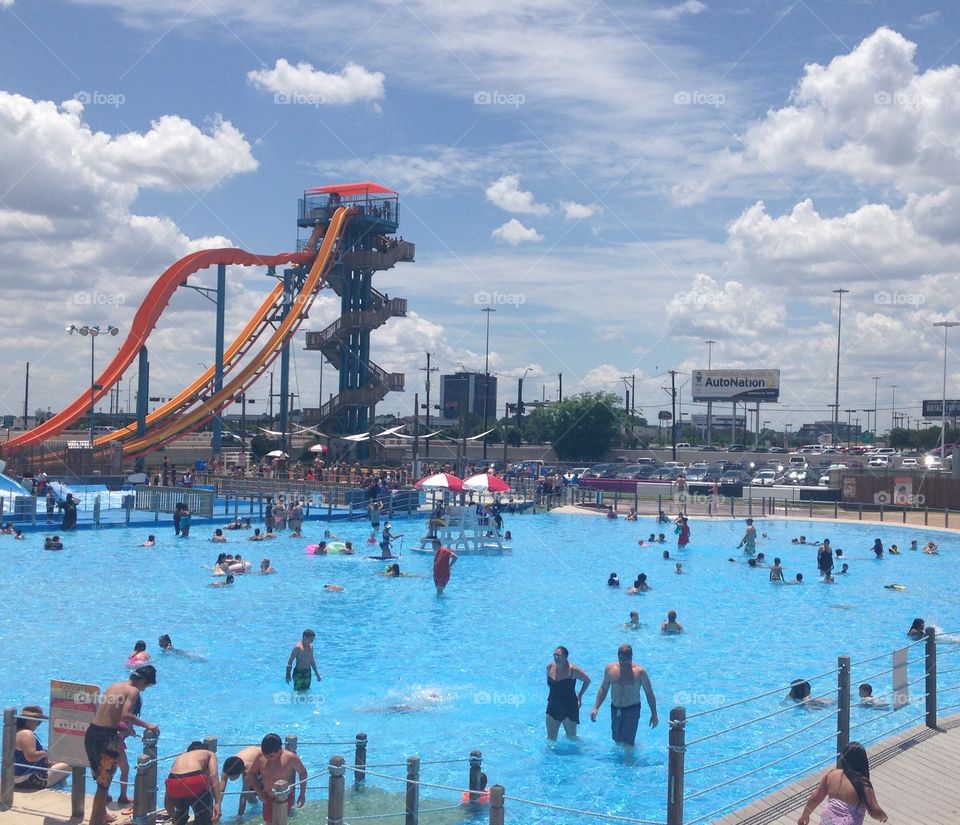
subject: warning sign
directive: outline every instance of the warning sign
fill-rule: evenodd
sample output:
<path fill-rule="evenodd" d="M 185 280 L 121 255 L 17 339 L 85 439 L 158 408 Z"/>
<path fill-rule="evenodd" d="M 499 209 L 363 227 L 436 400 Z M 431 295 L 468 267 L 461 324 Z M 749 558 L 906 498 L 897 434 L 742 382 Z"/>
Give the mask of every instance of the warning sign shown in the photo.
<path fill-rule="evenodd" d="M 51 762 L 64 762 L 74 767 L 89 767 L 84 746 L 84 737 L 88 726 L 94 718 L 101 689 L 97 686 L 51 679 L 50 696 L 50 742 L 49 749 Z"/>

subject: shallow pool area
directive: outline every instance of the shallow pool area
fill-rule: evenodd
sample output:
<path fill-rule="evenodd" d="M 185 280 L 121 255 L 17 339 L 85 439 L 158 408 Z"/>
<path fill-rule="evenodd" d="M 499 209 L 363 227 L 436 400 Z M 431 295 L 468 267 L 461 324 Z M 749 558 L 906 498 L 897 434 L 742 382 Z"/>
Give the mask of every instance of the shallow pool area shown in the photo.
<path fill-rule="evenodd" d="M 578 808 L 663 821 L 666 795 L 667 721 L 671 707 L 682 703 L 690 714 L 833 670 L 841 653 L 858 660 L 907 646 L 906 631 L 915 616 L 950 632 L 960 626 L 955 580 L 960 572 L 960 537 L 890 525 L 757 520 L 759 552 L 781 557 L 788 580 L 802 571 L 805 585 L 773 586 L 765 569 L 751 569 L 737 548 L 744 522 L 692 519 L 690 548 L 678 552 L 671 525 L 564 515 L 528 515 L 506 519 L 514 538 L 512 555 L 460 558 L 444 597 L 434 594 L 430 558 L 409 551 L 423 532 L 423 522 L 397 520 L 393 531 L 405 534 L 401 568 L 414 577 L 385 578 L 382 562 L 343 556 L 314 557 L 304 552 L 329 527 L 364 553 L 370 530 L 364 523 L 307 523 L 303 538 L 251 543 L 246 532 L 229 532 L 226 546 L 208 542 L 212 530 L 196 524 L 189 539 L 175 539 L 171 526 L 85 531 L 66 536 L 64 552 L 44 552 L 38 533 L 21 542 L 0 536 L 6 569 L 2 584 L 0 681 L 3 705 L 47 704 L 51 677 L 103 685 L 126 677 L 125 661 L 136 639 L 145 639 L 158 669 L 158 685 L 145 691 L 143 718 L 161 725 L 160 755 L 181 751 L 190 740 L 213 734 L 226 744 L 258 742 L 265 733 L 296 734 L 303 741 L 350 741 L 361 730 L 369 735 L 368 763 L 395 763 L 416 752 L 426 762 L 483 753 L 484 771 L 511 795 Z M 623 641 L 633 644 L 635 660 L 649 670 L 661 723 L 651 732 L 645 702 L 635 751 L 627 753 L 610 741 L 609 697 L 594 725 L 588 719 L 604 669 Z M 784 761 L 746 780 L 689 801 L 688 820 L 790 776 L 833 751 L 830 741 L 794 757 L 790 752 L 831 733 L 827 723 L 773 750 L 688 778 L 687 792 L 707 788 L 784 755 Z M 557 644 L 594 679 L 581 710 L 580 740 L 549 744 L 545 737 L 546 667 Z M 816 714 L 797 709 L 687 752 L 688 767 L 715 760 L 812 723 Z M 295 696 L 282 677 L 290 649 L 307 626 L 317 631 L 316 658 L 323 677 L 306 696 Z M 231 587 L 211 588 L 210 567 L 221 550 L 241 553 L 255 563 L 269 555 L 278 575 L 238 577 Z M 790 544 L 800 534 L 841 547 L 851 571 L 829 586 L 818 581 L 815 547 Z M 738 718 L 736 710 L 689 721 L 688 740 L 761 714 L 764 708 L 753 705 Z M 466 762 L 424 766 L 423 780 L 465 787 Z M 507 821 L 570 823 L 583 818 L 510 804 Z M 337 752 L 352 760 L 351 746 L 303 746 L 300 753 L 312 774 Z M 325 779 L 312 787 L 301 822 L 324 821 Z M 852 709 L 860 739 L 897 724 L 889 717 L 873 725 L 870 710 Z M 163 633 L 205 662 L 160 654 L 156 640 Z M 902 554 L 875 560 L 870 550 L 875 537 L 899 545 Z M 658 625 L 673 608 L 687 633 L 663 637 Z M 646 572 L 652 591 L 632 596 L 625 591 L 639 572 Z M 890 666 L 887 659 L 852 669 L 852 682 Z M 931 537 L 941 545 L 937 557 L 905 549 Z M 398 793 L 403 787 L 370 775 L 368 785 Z M 637 546 L 652 532 L 667 532 L 665 545 Z M 876 694 L 890 695 L 890 676 L 873 680 Z M 835 676 L 814 683 L 814 693 L 835 690 Z M 641 630 L 625 630 L 630 610 L 640 612 Z M 785 707 L 779 694 L 764 701 L 769 712 Z M 922 698 L 916 701 L 898 713 L 922 714 Z M 620 590 L 605 586 L 611 570 L 620 575 Z M 429 798 L 456 802 L 454 794 L 437 790 Z M 158 535 L 156 548 L 139 547 L 149 533 Z M 324 591 L 327 582 L 343 585 L 343 592 Z M 910 679 L 922 674 L 922 664 L 913 664 Z M 403 777 L 400 766 L 382 772 Z"/>

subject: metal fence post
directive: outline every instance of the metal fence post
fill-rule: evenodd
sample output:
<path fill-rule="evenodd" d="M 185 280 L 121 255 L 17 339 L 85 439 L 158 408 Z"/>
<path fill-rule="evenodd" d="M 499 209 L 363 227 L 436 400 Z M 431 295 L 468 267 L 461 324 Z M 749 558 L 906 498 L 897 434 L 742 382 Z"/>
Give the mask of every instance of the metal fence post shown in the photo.
<path fill-rule="evenodd" d="M 669 719 L 670 728 L 668 742 L 668 774 L 667 825 L 683 825 L 684 779 L 685 751 L 685 726 L 686 718 L 685 707 L 678 706 L 671 709 Z"/>
<path fill-rule="evenodd" d="M 405 807 L 405 825 L 418 825 L 419 817 L 419 779 L 420 757 L 415 755 L 407 758 L 406 804 Z"/>
<path fill-rule="evenodd" d="M 142 754 L 137 757 L 136 771 L 134 782 L 134 805 L 133 822 L 137 825 L 145 825 L 148 821 L 148 814 L 154 809 L 149 800 L 150 794 L 149 783 L 150 759 L 146 754 Z"/>
<path fill-rule="evenodd" d="M 502 785 L 497 784 L 492 786 L 490 790 L 490 802 L 489 825 L 504 825 L 504 798 L 505 790 Z"/>
<path fill-rule="evenodd" d="M 851 702 L 850 691 L 850 656 L 839 656 L 838 661 L 838 704 L 837 741 L 838 767 L 840 757 L 849 742 L 850 728 L 850 706 Z"/>
<path fill-rule="evenodd" d="M 71 770 L 71 818 L 82 820 L 85 815 L 85 807 L 86 797 L 85 792 L 86 772 L 86 768 L 82 766 L 74 766 Z"/>
<path fill-rule="evenodd" d="M 287 825 L 288 819 L 288 800 L 292 791 L 289 783 L 285 780 L 276 780 L 273 784 L 273 799 L 270 804 L 272 805 L 272 821 L 273 825 Z"/>
<path fill-rule="evenodd" d="M 361 788 L 365 781 L 365 770 L 367 755 L 367 733 L 358 733 L 356 737 L 354 765 L 354 785 L 355 789 Z"/>
<path fill-rule="evenodd" d="M 217 737 L 208 736 L 203 739 L 204 749 L 205 749 L 213 753 L 217 753 L 218 741 Z"/>
<path fill-rule="evenodd" d="M 335 756 L 330 759 L 328 767 L 329 776 L 328 787 L 328 800 L 327 825 L 342 825 L 343 819 L 344 797 L 344 759 L 340 756 Z"/>
<path fill-rule="evenodd" d="M 924 524 L 926 527 L 929 523 L 929 511 L 927 506 L 925 504 L 924 509 Z"/>
<path fill-rule="evenodd" d="M 0 771 L 0 807 L 7 809 L 13 806 L 15 781 L 16 719 L 16 708 L 9 707 L 4 709 L 3 718 L 2 751 L 2 771 Z"/>
<path fill-rule="evenodd" d="M 926 637 L 925 646 L 925 677 L 925 723 L 928 728 L 937 729 L 937 667 L 936 632 L 934 628 L 928 626 L 925 630 Z"/>
<path fill-rule="evenodd" d="M 862 502 L 858 502 L 858 520 L 861 521 L 863 520 L 863 506 Z"/>
<path fill-rule="evenodd" d="M 158 756 L 157 750 L 158 736 L 157 732 L 148 729 L 142 734 L 143 754 L 149 760 L 146 766 L 146 795 L 147 799 L 146 822 L 152 825 L 156 822 L 156 815 L 152 812 L 157 809 L 158 790 L 157 792 L 158 778 L 157 762 Z"/>

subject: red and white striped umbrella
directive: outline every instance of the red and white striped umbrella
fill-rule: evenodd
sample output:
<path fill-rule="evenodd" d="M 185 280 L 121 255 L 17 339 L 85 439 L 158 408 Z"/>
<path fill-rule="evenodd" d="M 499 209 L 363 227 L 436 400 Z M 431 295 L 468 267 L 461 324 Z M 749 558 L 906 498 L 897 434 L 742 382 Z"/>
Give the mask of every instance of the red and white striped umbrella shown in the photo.
<path fill-rule="evenodd" d="M 463 483 L 461 479 L 453 475 L 445 473 L 438 473 L 425 477 L 414 484 L 415 489 L 447 489 L 456 492 L 462 491 L 463 487 Z"/>
<path fill-rule="evenodd" d="M 463 482 L 463 489 L 470 491 L 487 492 L 507 492 L 511 491 L 511 487 L 501 478 L 490 473 L 482 473 L 470 477 Z"/>

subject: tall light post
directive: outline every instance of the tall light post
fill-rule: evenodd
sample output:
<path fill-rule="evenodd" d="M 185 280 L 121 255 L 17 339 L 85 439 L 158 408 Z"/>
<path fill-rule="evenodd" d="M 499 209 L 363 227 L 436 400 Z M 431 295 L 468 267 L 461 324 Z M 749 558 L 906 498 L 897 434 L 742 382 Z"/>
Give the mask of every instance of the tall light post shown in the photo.
<path fill-rule="evenodd" d="M 487 461 L 487 436 L 489 385 L 490 374 L 489 371 L 489 348 L 490 326 L 490 314 L 497 311 L 496 309 L 488 306 L 480 310 L 486 314 L 486 331 L 485 364 L 484 399 L 483 410 L 483 460 Z"/>
<path fill-rule="evenodd" d="M 851 443 L 851 418 L 852 414 L 858 411 L 855 409 L 845 409 L 848 415 L 847 432 L 847 446 L 849 450 Z"/>
<path fill-rule="evenodd" d="M 94 429 L 95 395 L 97 385 L 95 379 L 95 345 L 96 337 L 102 333 L 114 336 L 118 335 L 120 329 L 110 324 L 104 331 L 97 325 L 84 325 L 79 327 L 72 324 L 66 327 L 68 334 L 78 333 L 82 336 L 89 336 L 91 343 L 90 414 L 90 432 L 89 439 L 91 451 L 94 445 Z"/>
<path fill-rule="evenodd" d="M 840 371 L 841 337 L 842 309 L 842 296 L 850 291 L 844 288 L 833 289 L 833 293 L 838 295 L 838 324 L 837 345 L 836 366 L 835 399 L 833 407 L 834 413 L 833 425 L 834 435 L 834 440 L 836 440 L 839 417 L 839 393 Z"/>
<path fill-rule="evenodd" d="M 707 429 L 706 434 L 708 447 L 712 444 L 712 402 L 708 401 L 707 404 Z M 708 347 L 708 370 L 712 369 L 712 347 L 718 343 L 715 340 L 709 339 L 704 342 Z"/>
<path fill-rule="evenodd" d="M 891 410 L 891 437 L 892 435 L 892 430 L 896 428 L 896 419 L 895 396 L 895 391 L 898 385 L 890 385 L 892 393 Z"/>
<path fill-rule="evenodd" d="M 878 389 L 880 377 L 878 376 L 872 376 L 875 384 L 875 392 L 874 407 L 873 411 L 874 415 L 874 424 L 873 429 L 874 435 L 874 439 L 876 439 L 876 434 L 878 427 L 877 419 L 878 411 Z M 869 428 L 869 421 L 868 426 Z"/>
<path fill-rule="evenodd" d="M 942 327 L 944 331 L 943 383 L 942 386 L 942 404 L 940 452 L 941 467 L 945 467 L 945 444 L 947 413 L 946 404 L 947 357 L 947 337 L 949 328 L 953 327 L 960 326 L 960 322 L 956 321 L 942 321 L 933 323 L 933 327 Z M 953 462 L 956 463 L 956 457 Z"/>

